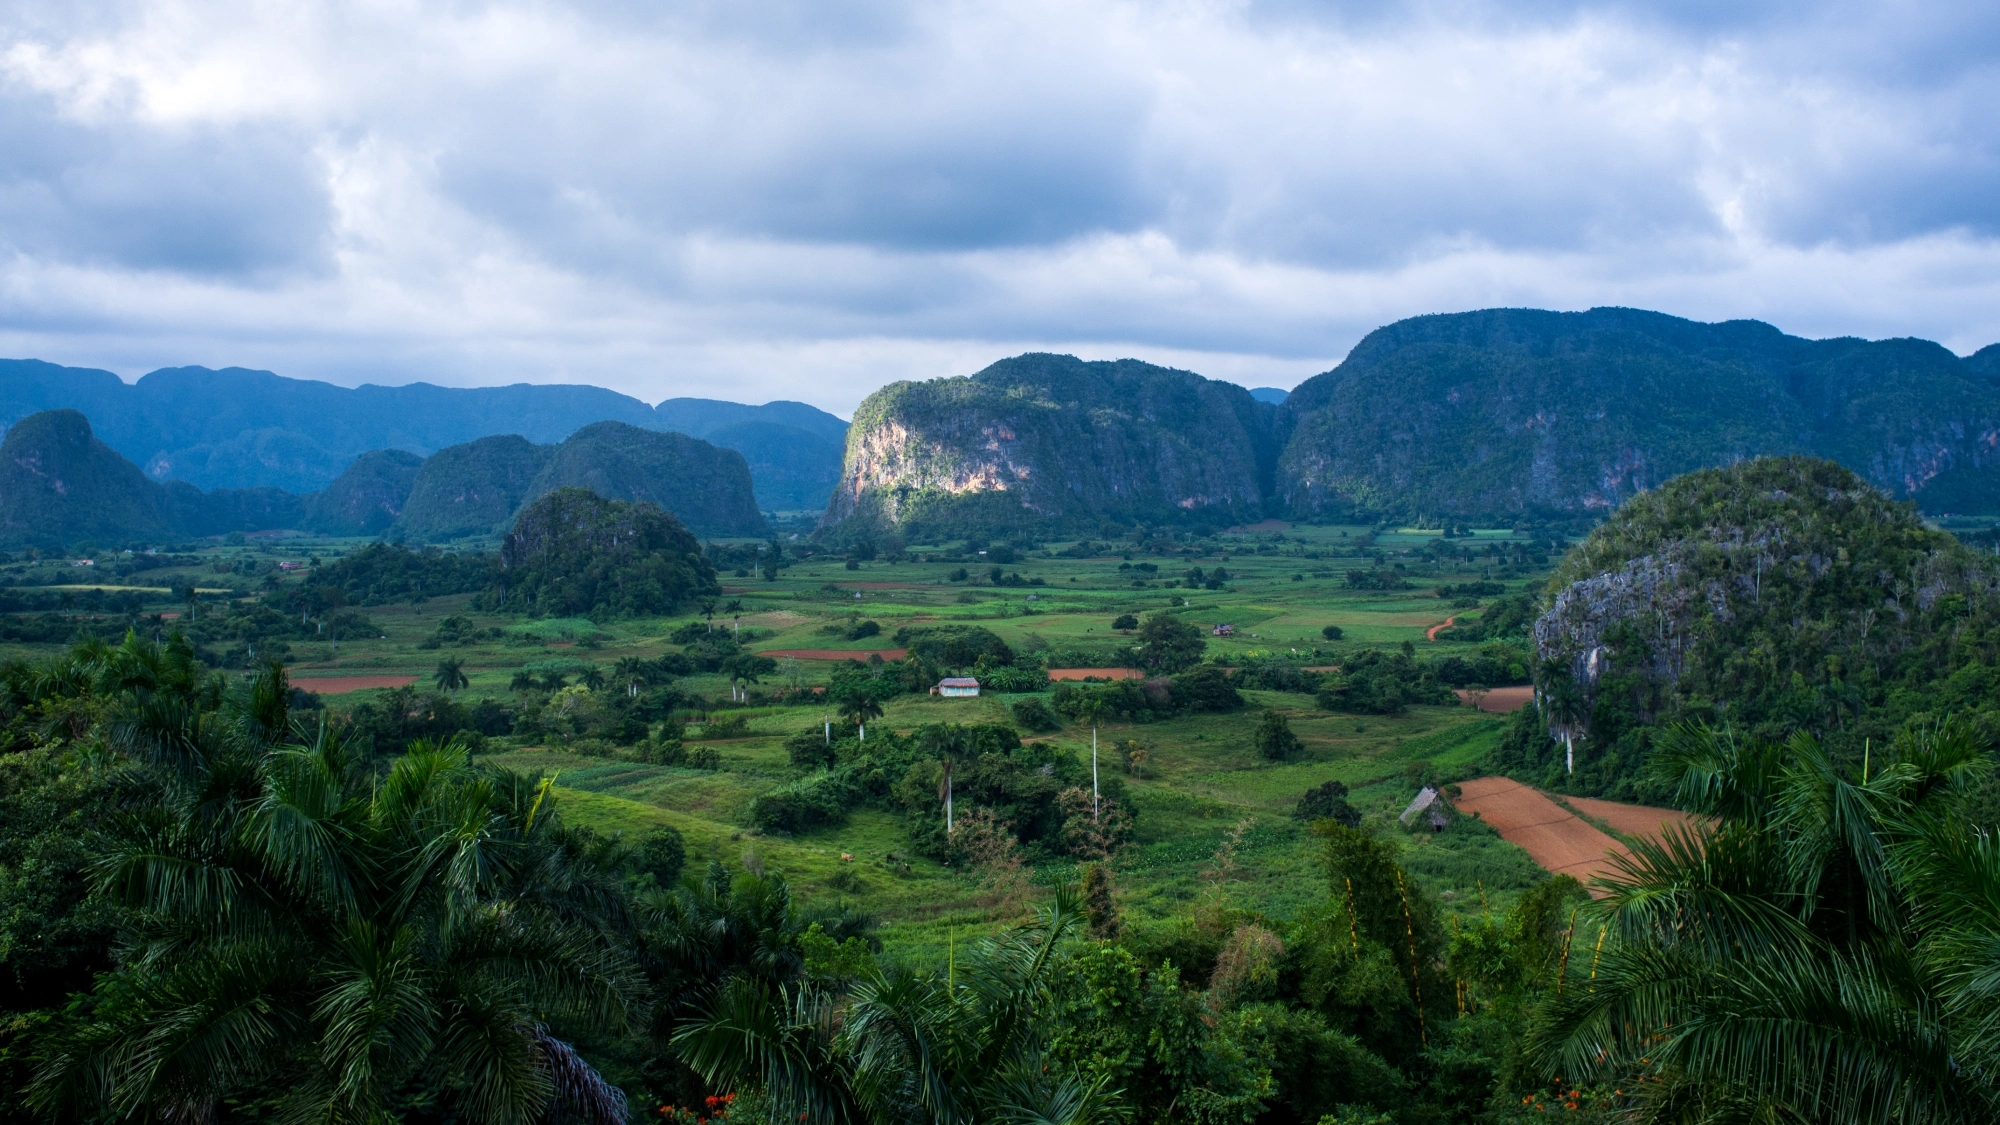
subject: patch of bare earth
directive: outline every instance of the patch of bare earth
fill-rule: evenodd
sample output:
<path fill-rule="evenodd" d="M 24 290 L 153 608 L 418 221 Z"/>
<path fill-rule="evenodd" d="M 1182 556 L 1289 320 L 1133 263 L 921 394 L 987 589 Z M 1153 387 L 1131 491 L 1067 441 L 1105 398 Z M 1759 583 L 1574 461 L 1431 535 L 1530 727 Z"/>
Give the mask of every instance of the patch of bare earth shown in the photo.
<path fill-rule="evenodd" d="M 358 675 L 353 676 L 306 678 L 293 678 L 289 680 L 291 686 L 320 695 L 333 694 L 343 694 L 356 691 L 381 688 L 397 688 L 413 684 L 418 677 L 412 676 L 378 675 Z"/>
<path fill-rule="evenodd" d="M 1674 824 L 1691 831 L 1695 825 L 1695 819 L 1677 810 L 1625 804 L 1593 798 L 1567 797 L 1567 802 L 1585 816 L 1605 823 L 1621 835 L 1659 840 L 1663 837 L 1668 826 Z"/>
<path fill-rule="evenodd" d="M 1493 713 L 1509 713 L 1520 709 L 1533 700 L 1533 688 L 1529 685 L 1501 686 L 1487 690 L 1479 701 L 1479 711 Z M 1459 688 L 1456 693 L 1462 702 L 1470 703 L 1472 692 Z"/>
<path fill-rule="evenodd" d="M 791 657 L 801 659 L 824 660 L 840 660 L 853 659 L 866 661 L 870 655 L 880 655 L 884 661 L 901 660 L 907 651 L 903 648 L 876 650 L 802 649 L 766 650 L 757 654 L 775 658 Z"/>
<path fill-rule="evenodd" d="M 1074 668 L 1048 669 L 1048 678 L 1053 681 L 1118 680 L 1143 679 L 1145 674 L 1139 669 L 1120 667 L 1109 667 L 1105 668 Z"/>
<path fill-rule="evenodd" d="M 1461 795 L 1453 804 L 1462 813 L 1476 813 L 1506 840 L 1523 848 L 1537 864 L 1554 873 L 1567 874 L 1587 883 L 1592 877 L 1612 871 L 1611 856 L 1629 854 L 1624 845 L 1535 789 L 1506 777 L 1490 777 L 1461 782 Z"/>

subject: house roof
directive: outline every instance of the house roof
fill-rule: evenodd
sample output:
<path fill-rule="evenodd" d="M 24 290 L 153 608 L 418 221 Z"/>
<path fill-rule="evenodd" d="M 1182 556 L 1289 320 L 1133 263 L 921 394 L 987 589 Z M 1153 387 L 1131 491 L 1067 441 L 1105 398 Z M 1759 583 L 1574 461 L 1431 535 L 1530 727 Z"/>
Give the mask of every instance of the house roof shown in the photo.
<path fill-rule="evenodd" d="M 976 678 L 968 677 L 948 677 L 940 680 L 939 687 L 978 687 L 979 683 Z"/>

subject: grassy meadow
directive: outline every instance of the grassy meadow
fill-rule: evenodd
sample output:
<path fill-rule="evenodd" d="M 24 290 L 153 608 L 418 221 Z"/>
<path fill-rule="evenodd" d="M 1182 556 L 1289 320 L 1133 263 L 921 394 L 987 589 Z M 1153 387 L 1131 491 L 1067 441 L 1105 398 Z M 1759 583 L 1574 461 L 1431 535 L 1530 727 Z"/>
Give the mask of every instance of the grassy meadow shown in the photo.
<path fill-rule="evenodd" d="M 1439 532 L 1351 527 L 1265 527 L 1180 543 L 1166 555 L 1110 546 L 1085 558 L 1055 542 L 996 565 L 914 547 L 900 560 L 791 559 L 775 578 L 725 568 L 721 608 L 711 621 L 756 651 L 831 650 L 866 657 L 906 624 L 978 623 L 1030 658 L 1130 642 L 1111 626 L 1119 615 L 1172 611 L 1201 627 L 1211 657 L 1285 656 L 1309 667 L 1331 666 L 1357 647 L 1414 647 L 1418 658 L 1444 657 L 1469 647 L 1426 635 L 1449 618 L 1476 619 L 1479 611 L 1436 596 L 1437 585 L 1498 580 L 1512 594 L 1547 577 L 1519 554 L 1526 541 L 1505 530 L 1478 530 L 1451 540 L 1458 558 L 1435 558 Z M 1205 896 L 1288 919 L 1326 899 L 1311 834 L 1289 815 L 1305 790 L 1332 779 L 1348 785 L 1354 806 L 1390 827 L 1426 769 L 1457 777 L 1499 740 L 1505 720 L 1467 707 L 1419 706 L 1389 717 L 1321 711 L 1311 695 L 1252 691 L 1246 710 L 1142 724 L 1107 722 L 1098 730 L 1101 770 L 1122 772 L 1136 820 L 1135 842 L 1113 863 L 1122 911 L 1133 924 L 1166 923 Z M 568 819 L 628 835 L 666 824 L 685 835 L 691 866 L 710 859 L 782 872 L 807 902 L 840 901 L 879 917 L 886 946 L 920 956 L 1016 917 L 1037 886 L 1073 874 L 1068 866 L 967 874 L 912 854 L 896 814 L 862 809 L 841 826 L 784 838 L 750 828 L 751 801 L 797 776 L 781 741 L 836 717 L 825 707 L 772 704 L 768 689 L 825 683 L 835 660 L 782 658 L 778 675 L 749 686 L 747 735 L 717 741 L 720 769 L 665 767 L 495 738 L 485 760 L 526 774 L 552 776 Z M 459 660 L 470 682 L 463 695 L 510 698 L 510 681 L 526 662 L 565 656 L 603 664 L 675 651 L 667 635 L 692 618 L 530 620 L 475 612 L 464 595 L 360 608 L 377 633 L 289 644 L 293 680 L 356 675 L 415 676 L 426 690 L 441 657 Z M 362 542 L 262 539 L 201 548 L 198 565 L 103 581 L 69 559 L 6 566 L 10 584 L 65 588 L 76 596 L 69 612 L 89 615 L 97 589 L 144 599 L 141 621 L 165 630 L 184 609 L 168 591 L 192 585 L 210 597 L 256 598 L 299 575 L 274 571 L 276 560 L 330 559 Z M 1524 853 L 1477 823 L 1460 821 L 1442 835 L 1403 834 L 1406 867 L 1461 913 L 1500 907 L 1541 875 Z M 1014 695 L 987 693 L 976 699 L 899 696 L 877 724 L 904 731 L 933 722 L 1007 722 Z M 1262 760 L 1251 746 L 1251 730 L 1263 708 L 1286 714 L 1305 751 L 1283 764 Z M 1410 583 L 1402 590 L 1353 589 L 1346 572 L 1377 565 L 1371 551 Z M 475 643 L 424 648 L 442 618 L 468 616 L 482 633 Z M 1223 589 L 1166 587 L 1191 567 L 1228 570 Z M 719 674 L 689 676 L 679 686 L 714 701 L 729 699 L 730 684 Z M 1053 739 L 1089 760 L 1091 730 L 1074 726 L 1024 740 Z M 323 697 L 336 712 L 383 694 L 365 691 Z M 1148 751 L 1133 769 L 1111 747 L 1129 739 Z M 52 645 L 0 645 L 0 658 L 46 654 Z M 848 639 L 858 621 L 878 622 L 880 635 Z"/>

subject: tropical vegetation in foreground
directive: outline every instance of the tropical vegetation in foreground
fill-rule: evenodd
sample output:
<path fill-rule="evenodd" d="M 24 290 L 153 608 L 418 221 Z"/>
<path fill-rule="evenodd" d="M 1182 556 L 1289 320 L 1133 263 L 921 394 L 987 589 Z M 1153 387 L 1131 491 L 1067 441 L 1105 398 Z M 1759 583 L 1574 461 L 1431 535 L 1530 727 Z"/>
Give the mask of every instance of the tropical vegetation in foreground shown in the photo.
<path fill-rule="evenodd" d="M 1994 769 L 1984 732 L 1967 723 L 1919 724 L 1850 769 L 1803 735 L 1781 744 L 1684 726 L 1661 755 L 1681 803 L 1708 820 L 1634 856 L 1596 902 L 1566 877 L 1542 881 L 1505 910 L 1450 923 L 1383 835 L 1353 828 L 1340 792 L 1317 797 L 1321 896 L 1303 916 L 1277 920 L 1232 899 L 1226 845 L 1202 896 L 1172 928 L 1126 926 L 1109 868 L 1087 865 L 1078 882 L 1036 891 L 1002 850 L 973 863 L 1022 913 L 999 933 L 951 946 L 942 965 L 880 953 L 864 916 L 797 905 L 783 877 L 713 864 L 691 872 L 671 830 L 630 841 L 571 824 L 552 785 L 483 764 L 457 740 L 371 753 L 311 713 L 293 715 L 282 665 L 230 679 L 202 668 L 186 641 L 126 639 L 4 669 L 6 796 L 0 846 L 38 913 L 7 918 L 6 1077 L 20 1112 L 53 1120 L 618 1121 L 1418 1122 L 1535 1120 L 1556 1112 L 1610 1121 L 1978 1121 L 1995 1115 L 2000 852 L 1967 812 Z"/>

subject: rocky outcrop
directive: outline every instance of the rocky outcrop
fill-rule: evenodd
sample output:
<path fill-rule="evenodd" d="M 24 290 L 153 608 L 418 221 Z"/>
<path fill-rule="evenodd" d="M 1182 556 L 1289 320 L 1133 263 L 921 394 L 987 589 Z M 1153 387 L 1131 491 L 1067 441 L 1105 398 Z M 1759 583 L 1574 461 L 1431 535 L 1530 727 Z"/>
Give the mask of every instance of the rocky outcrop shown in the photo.
<path fill-rule="evenodd" d="M 1849 689 L 1830 685 L 1876 682 L 1908 650 L 1931 645 L 1975 609 L 1990 613 L 2000 602 L 1988 563 L 1849 470 L 1826 460 L 1793 457 L 1762 459 L 1686 475 L 1629 502 L 1566 556 L 1551 584 L 1554 596 L 1534 627 L 1538 702 L 1552 734 L 1559 740 L 1588 734 L 1601 695 L 1612 690 L 1629 693 L 1643 717 L 1671 710 L 1723 716 L 1735 700 L 1766 699 L 1797 689 L 1813 708 Z"/>
<path fill-rule="evenodd" d="M 841 479 L 821 526 L 895 527 L 940 533 L 1019 526 L 1096 528 L 1106 522 L 1198 520 L 1223 524 L 1261 515 L 1273 483 L 1276 407 L 1256 402 L 1242 387 L 1136 361 L 1085 362 L 1066 355 L 1030 354 L 999 362 L 969 377 L 891 384 L 863 401 L 849 429 Z"/>

